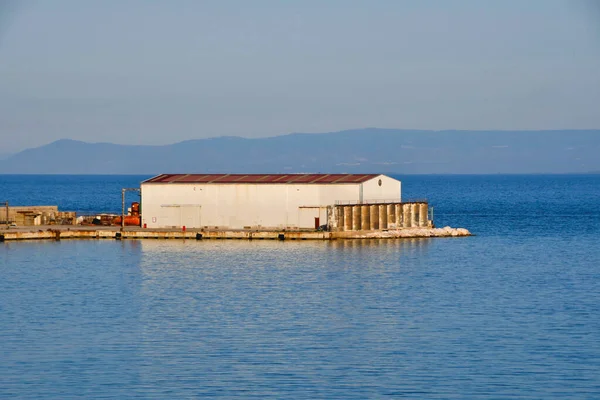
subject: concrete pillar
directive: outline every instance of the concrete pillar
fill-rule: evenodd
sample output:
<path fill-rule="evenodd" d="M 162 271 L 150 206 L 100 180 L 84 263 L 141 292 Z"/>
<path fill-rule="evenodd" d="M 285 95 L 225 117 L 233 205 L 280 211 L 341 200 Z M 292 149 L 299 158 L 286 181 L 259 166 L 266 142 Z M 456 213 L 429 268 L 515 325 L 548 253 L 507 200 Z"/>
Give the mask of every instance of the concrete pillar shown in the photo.
<path fill-rule="evenodd" d="M 414 227 L 418 227 L 419 219 L 419 209 L 418 204 L 412 204 L 411 207 L 411 217 L 412 215 L 411 222 L 411 226 Z"/>
<path fill-rule="evenodd" d="M 403 207 L 401 203 L 397 203 L 396 205 L 395 203 L 395 212 L 396 224 L 396 228 L 399 229 L 403 227 Z"/>
<path fill-rule="evenodd" d="M 361 206 L 359 205 L 355 205 L 357 206 L 352 206 L 353 210 L 352 212 L 353 216 L 352 221 L 353 219 L 352 226 L 352 230 L 357 231 L 361 230 Z"/>
<path fill-rule="evenodd" d="M 417 227 L 418 225 L 418 205 L 413 203 L 412 205 L 411 203 L 411 227 Z"/>
<path fill-rule="evenodd" d="M 379 228 L 379 206 L 377 205 L 371 205 L 370 208 L 370 215 L 371 219 L 370 224 L 371 230 L 378 230 Z"/>
<path fill-rule="evenodd" d="M 396 227 L 396 216 L 395 212 L 396 208 L 395 204 L 389 204 L 388 203 L 386 213 L 387 211 L 387 225 L 388 229 L 395 229 Z"/>
<path fill-rule="evenodd" d="M 346 206 L 342 207 L 344 211 L 344 231 L 351 231 L 353 228 L 353 207 L 351 206 Z"/>
<path fill-rule="evenodd" d="M 411 204 L 409 203 L 407 204 L 403 204 L 403 228 L 407 228 L 411 227 L 412 216 L 411 209 L 412 211 Z"/>
<path fill-rule="evenodd" d="M 362 228 L 362 230 L 368 230 L 370 229 L 370 225 L 371 217 L 369 209 L 371 207 L 368 205 L 363 205 L 361 210 L 362 216 L 361 224 Z"/>
<path fill-rule="evenodd" d="M 342 206 L 335 206 L 335 226 L 339 232 L 344 230 L 344 211 Z"/>
<path fill-rule="evenodd" d="M 427 223 L 428 217 L 427 219 L 428 211 L 428 207 L 427 203 L 422 203 L 418 206 L 420 207 L 419 220 L 419 226 L 422 227 L 427 227 Z"/>
<path fill-rule="evenodd" d="M 381 230 L 388 229 L 388 222 L 387 205 L 384 204 L 379 206 L 379 229 Z"/>

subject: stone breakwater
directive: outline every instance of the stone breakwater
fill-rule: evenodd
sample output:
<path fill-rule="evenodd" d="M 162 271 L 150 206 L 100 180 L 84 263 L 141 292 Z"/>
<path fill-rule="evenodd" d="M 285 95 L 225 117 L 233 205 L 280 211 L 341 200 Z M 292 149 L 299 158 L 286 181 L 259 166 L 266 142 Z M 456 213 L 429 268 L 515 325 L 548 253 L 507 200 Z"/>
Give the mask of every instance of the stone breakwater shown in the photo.
<path fill-rule="evenodd" d="M 359 231 L 356 238 L 419 238 L 442 237 L 458 237 L 473 236 L 467 229 L 461 228 L 453 228 L 448 226 L 443 228 L 415 228 L 372 232 L 366 232 L 361 235 Z"/>

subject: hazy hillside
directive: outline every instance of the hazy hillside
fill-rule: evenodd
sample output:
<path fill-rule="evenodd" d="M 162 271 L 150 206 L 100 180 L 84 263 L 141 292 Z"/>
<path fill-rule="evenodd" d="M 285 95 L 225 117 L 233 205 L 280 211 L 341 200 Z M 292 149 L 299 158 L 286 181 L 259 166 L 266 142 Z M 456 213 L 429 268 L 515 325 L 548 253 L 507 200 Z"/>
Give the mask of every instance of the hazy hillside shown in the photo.
<path fill-rule="evenodd" d="M 600 170 L 600 130 L 580 131 L 428 131 L 373 129 L 357 130 L 318 134 L 295 134 L 259 139 L 248 139 L 232 137 L 192 140 L 165 146 L 130 146 L 105 143 L 88 143 L 70 140 L 62 140 L 37 148 L 26 150 L 0 161 L 0 173 L 69 174 L 142 174 L 211 172 L 216 173 L 365 172 L 423 173 L 584 173 Z"/>

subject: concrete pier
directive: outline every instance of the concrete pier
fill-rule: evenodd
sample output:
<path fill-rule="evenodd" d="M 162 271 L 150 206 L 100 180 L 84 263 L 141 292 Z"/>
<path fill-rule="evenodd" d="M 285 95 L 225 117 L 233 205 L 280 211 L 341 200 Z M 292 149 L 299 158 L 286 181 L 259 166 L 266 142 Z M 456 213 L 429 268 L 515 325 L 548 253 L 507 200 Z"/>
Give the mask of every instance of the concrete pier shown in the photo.
<path fill-rule="evenodd" d="M 229 230 L 225 228 L 211 227 L 184 230 L 172 229 L 150 229 L 135 227 L 128 227 L 122 231 L 116 226 L 68 225 L 48 225 L 45 229 L 39 226 L 32 227 L 0 228 L 0 241 L 28 239 L 52 239 L 59 240 L 69 238 L 112 238 L 119 239 L 130 238 L 134 239 L 149 238 L 172 238 L 187 239 L 191 238 L 242 239 L 297 239 L 301 240 L 310 239 L 369 238 L 470 236 L 467 230 L 449 228 L 437 229 L 433 228 L 433 221 L 429 221 L 429 204 L 425 201 L 417 201 L 404 203 L 392 202 L 383 202 L 374 200 L 372 203 L 336 204 L 327 207 L 327 229 L 323 231 L 290 227 L 273 227 L 269 228 Z"/>
<path fill-rule="evenodd" d="M 54 240 L 77 239 L 114 239 L 118 240 L 129 239 L 186 239 L 193 240 L 218 239 L 276 240 L 329 240 L 333 239 L 331 232 L 306 231 L 275 231 L 266 230 L 262 231 L 250 230 L 192 230 L 156 229 L 128 228 L 122 231 L 115 227 L 100 227 L 91 229 L 85 228 L 58 228 L 54 226 L 46 230 L 27 231 L 22 228 L 5 231 L 0 231 L 0 242 L 19 240 L 39 240 L 46 239 Z"/>
<path fill-rule="evenodd" d="M 330 232 L 308 231 L 270 230 L 205 230 L 147 229 L 136 227 L 129 227 L 122 231 L 116 226 L 102 227 L 36 226 L 34 230 L 26 229 L 35 227 L 5 229 L 0 231 L 0 242 L 28 240 L 53 240 L 57 241 L 71 239 L 111 239 L 115 240 L 134 239 L 174 239 L 195 240 L 220 239 L 271 240 L 324 240 L 347 239 L 376 239 L 409 238 L 450 237 L 471 236 L 470 232 L 466 229 L 454 228 L 419 228 L 399 229 L 384 231 L 348 231 Z"/>

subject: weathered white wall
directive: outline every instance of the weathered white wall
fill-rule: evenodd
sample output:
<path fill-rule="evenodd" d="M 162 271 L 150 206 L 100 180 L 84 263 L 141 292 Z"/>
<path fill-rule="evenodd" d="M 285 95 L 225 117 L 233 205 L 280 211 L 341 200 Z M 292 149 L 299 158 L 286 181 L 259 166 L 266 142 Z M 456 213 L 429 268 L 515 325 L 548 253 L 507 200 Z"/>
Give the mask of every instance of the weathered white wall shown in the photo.
<path fill-rule="evenodd" d="M 385 175 L 381 175 L 363 183 L 363 202 L 386 200 L 389 201 L 401 201 L 401 182 Z M 381 180 L 381 186 L 379 183 Z"/>
<path fill-rule="evenodd" d="M 185 226 L 191 228 L 201 227 L 239 229 L 248 228 L 315 228 L 315 217 L 319 218 L 319 225 L 327 224 L 327 206 L 332 205 L 339 201 L 361 201 L 361 192 L 364 199 L 400 199 L 400 182 L 385 176 L 381 176 L 362 184 L 188 184 L 173 184 L 145 183 L 141 185 L 142 195 L 141 205 L 142 223 L 152 228 Z M 383 185 L 377 184 L 380 178 Z"/>

